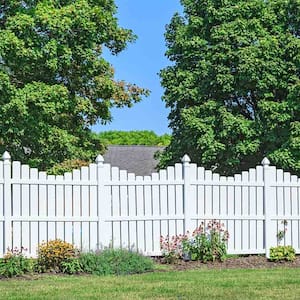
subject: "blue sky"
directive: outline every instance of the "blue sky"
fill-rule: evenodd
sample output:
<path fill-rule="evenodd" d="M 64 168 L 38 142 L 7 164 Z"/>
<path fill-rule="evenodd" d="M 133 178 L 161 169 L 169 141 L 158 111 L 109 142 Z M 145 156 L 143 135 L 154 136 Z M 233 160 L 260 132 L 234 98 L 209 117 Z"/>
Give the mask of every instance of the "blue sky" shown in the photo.
<path fill-rule="evenodd" d="M 105 56 L 111 62 L 115 69 L 116 73 L 116 79 L 124 80 L 131 83 L 135 83 L 140 86 L 151 90 L 151 95 L 139 103 L 130 108 L 112 109 L 113 121 L 109 124 L 104 126 L 100 125 L 94 126 L 93 130 L 97 132 L 111 130 L 152 130 L 158 134 L 170 133 L 168 126 L 168 111 L 161 99 L 163 94 L 163 90 L 160 85 L 160 79 L 157 73 L 164 67 L 170 63 L 164 55 L 166 50 L 164 37 L 165 25 L 169 23 L 171 18 L 174 13 L 182 10 L 179 0 L 154 0 L 150 1 L 136 0 L 116 0 L 115 2 L 118 7 L 117 17 L 118 17 L 120 26 L 130 29 L 139 37 L 136 42 L 128 45 L 127 49 L 117 56 Z"/>

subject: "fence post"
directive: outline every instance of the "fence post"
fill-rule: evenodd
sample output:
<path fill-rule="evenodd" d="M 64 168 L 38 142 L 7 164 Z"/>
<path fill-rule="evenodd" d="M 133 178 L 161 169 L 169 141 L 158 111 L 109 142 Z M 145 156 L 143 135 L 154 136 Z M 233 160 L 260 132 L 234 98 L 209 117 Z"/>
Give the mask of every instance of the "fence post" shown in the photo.
<path fill-rule="evenodd" d="M 265 224 L 264 228 L 265 244 L 265 249 L 266 257 L 269 258 L 270 256 L 270 247 L 276 246 L 276 232 L 274 224 L 272 226 L 272 220 L 271 218 L 274 213 L 274 201 L 276 201 L 271 184 L 275 180 L 276 176 L 276 169 L 270 166 L 270 161 L 266 157 L 262 160 L 263 170 L 264 189 L 263 196 L 264 206 Z"/>
<path fill-rule="evenodd" d="M 190 189 L 190 161 L 191 161 L 190 157 L 186 154 L 185 154 L 182 159 L 184 185 L 183 186 L 183 202 L 184 222 L 184 233 L 189 230 L 192 230 L 191 225 L 191 215 L 192 213 L 190 205 L 191 204 Z"/>
<path fill-rule="evenodd" d="M 4 251 L 5 251 L 12 248 L 12 234 L 11 215 L 12 211 L 11 210 L 11 203 L 12 205 L 11 198 L 11 160 L 10 162 L 11 156 L 6 150 L 2 156 L 4 168 L 4 172 L 3 176 L 4 180 L 4 240 L 3 238 L 4 246 Z"/>
<path fill-rule="evenodd" d="M 97 169 L 97 191 L 98 213 L 98 248 L 102 249 L 101 248 L 109 246 L 110 240 L 110 236 L 109 227 L 105 220 L 108 215 L 110 211 L 108 197 L 109 196 L 105 190 L 106 170 L 105 171 L 104 159 L 102 155 L 98 155 L 96 159 Z"/>

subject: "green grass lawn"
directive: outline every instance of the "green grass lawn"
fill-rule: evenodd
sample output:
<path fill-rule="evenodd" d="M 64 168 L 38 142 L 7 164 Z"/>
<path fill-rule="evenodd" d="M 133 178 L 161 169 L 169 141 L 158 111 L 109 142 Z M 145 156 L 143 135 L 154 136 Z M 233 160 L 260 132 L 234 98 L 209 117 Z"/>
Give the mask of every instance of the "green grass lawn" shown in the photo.
<path fill-rule="evenodd" d="M 29 280 L 19 279 L 0 280 L 0 299 L 111 299 L 222 299 L 300 299 L 300 269 L 288 269 L 278 268 L 276 269 L 265 269 L 253 270 L 249 269 L 219 270 L 204 270 L 156 272 L 139 275 L 123 276 L 118 277 L 112 276 L 103 277 L 91 276 L 42 276 L 41 278 Z"/>

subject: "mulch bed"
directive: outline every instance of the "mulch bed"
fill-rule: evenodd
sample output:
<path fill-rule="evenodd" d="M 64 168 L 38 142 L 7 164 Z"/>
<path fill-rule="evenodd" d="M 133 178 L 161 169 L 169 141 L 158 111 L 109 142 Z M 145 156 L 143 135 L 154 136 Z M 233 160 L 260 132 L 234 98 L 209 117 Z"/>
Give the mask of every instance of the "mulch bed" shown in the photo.
<path fill-rule="evenodd" d="M 300 255 L 296 255 L 296 260 L 292 262 L 285 261 L 277 262 L 272 262 L 268 260 L 265 256 L 261 255 L 250 255 L 248 256 L 241 256 L 231 257 L 227 258 L 224 262 L 217 261 L 213 262 L 202 263 L 198 261 L 188 261 L 178 260 L 171 264 L 166 264 L 163 259 L 164 258 L 159 257 L 153 258 L 156 263 L 169 266 L 167 269 L 159 269 L 154 272 L 166 272 L 172 269 L 175 271 L 180 271 L 202 269 L 250 269 L 273 268 L 296 268 L 300 267 Z M 40 274 L 39 273 L 27 274 L 17 277 L 13 277 L 13 279 L 26 280 L 34 280 L 39 279 L 45 276 L 53 275 L 58 276 L 68 276 L 67 274 L 48 272 Z M 90 276 L 92 275 L 86 274 L 77 274 L 76 276 Z M 0 280 L 10 280 L 10 278 L 5 278 L 0 276 Z"/>
<path fill-rule="evenodd" d="M 234 269 L 239 268 L 250 269 L 265 268 L 288 267 L 295 268 L 300 267 L 300 256 L 297 256 L 295 261 L 291 262 L 286 261 L 276 262 L 272 262 L 268 260 L 265 256 L 253 255 L 243 256 L 231 257 L 227 258 L 223 263 L 218 261 L 212 262 L 202 263 L 198 261 L 188 261 L 178 260 L 173 264 L 169 264 L 174 270 L 178 270 L 201 269 Z M 155 262 L 163 264 L 164 263 L 161 258 L 157 258 Z"/>

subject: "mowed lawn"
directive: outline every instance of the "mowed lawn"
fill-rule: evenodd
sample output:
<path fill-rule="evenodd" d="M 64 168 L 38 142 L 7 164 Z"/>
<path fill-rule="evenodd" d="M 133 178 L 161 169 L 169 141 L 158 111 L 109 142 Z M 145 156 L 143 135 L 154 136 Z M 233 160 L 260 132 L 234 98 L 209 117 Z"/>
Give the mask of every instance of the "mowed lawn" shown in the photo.
<path fill-rule="evenodd" d="M 19 279 L 0 280 L 0 299 L 112 299 L 224 299 L 300 299 L 300 269 L 288 269 L 279 268 L 275 269 L 258 269 L 210 270 L 206 269 L 202 270 L 180 271 L 157 272 L 138 275 L 122 276 L 118 277 L 114 276 L 101 277 L 93 276 L 42 276 L 41 278 L 29 280 Z"/>

